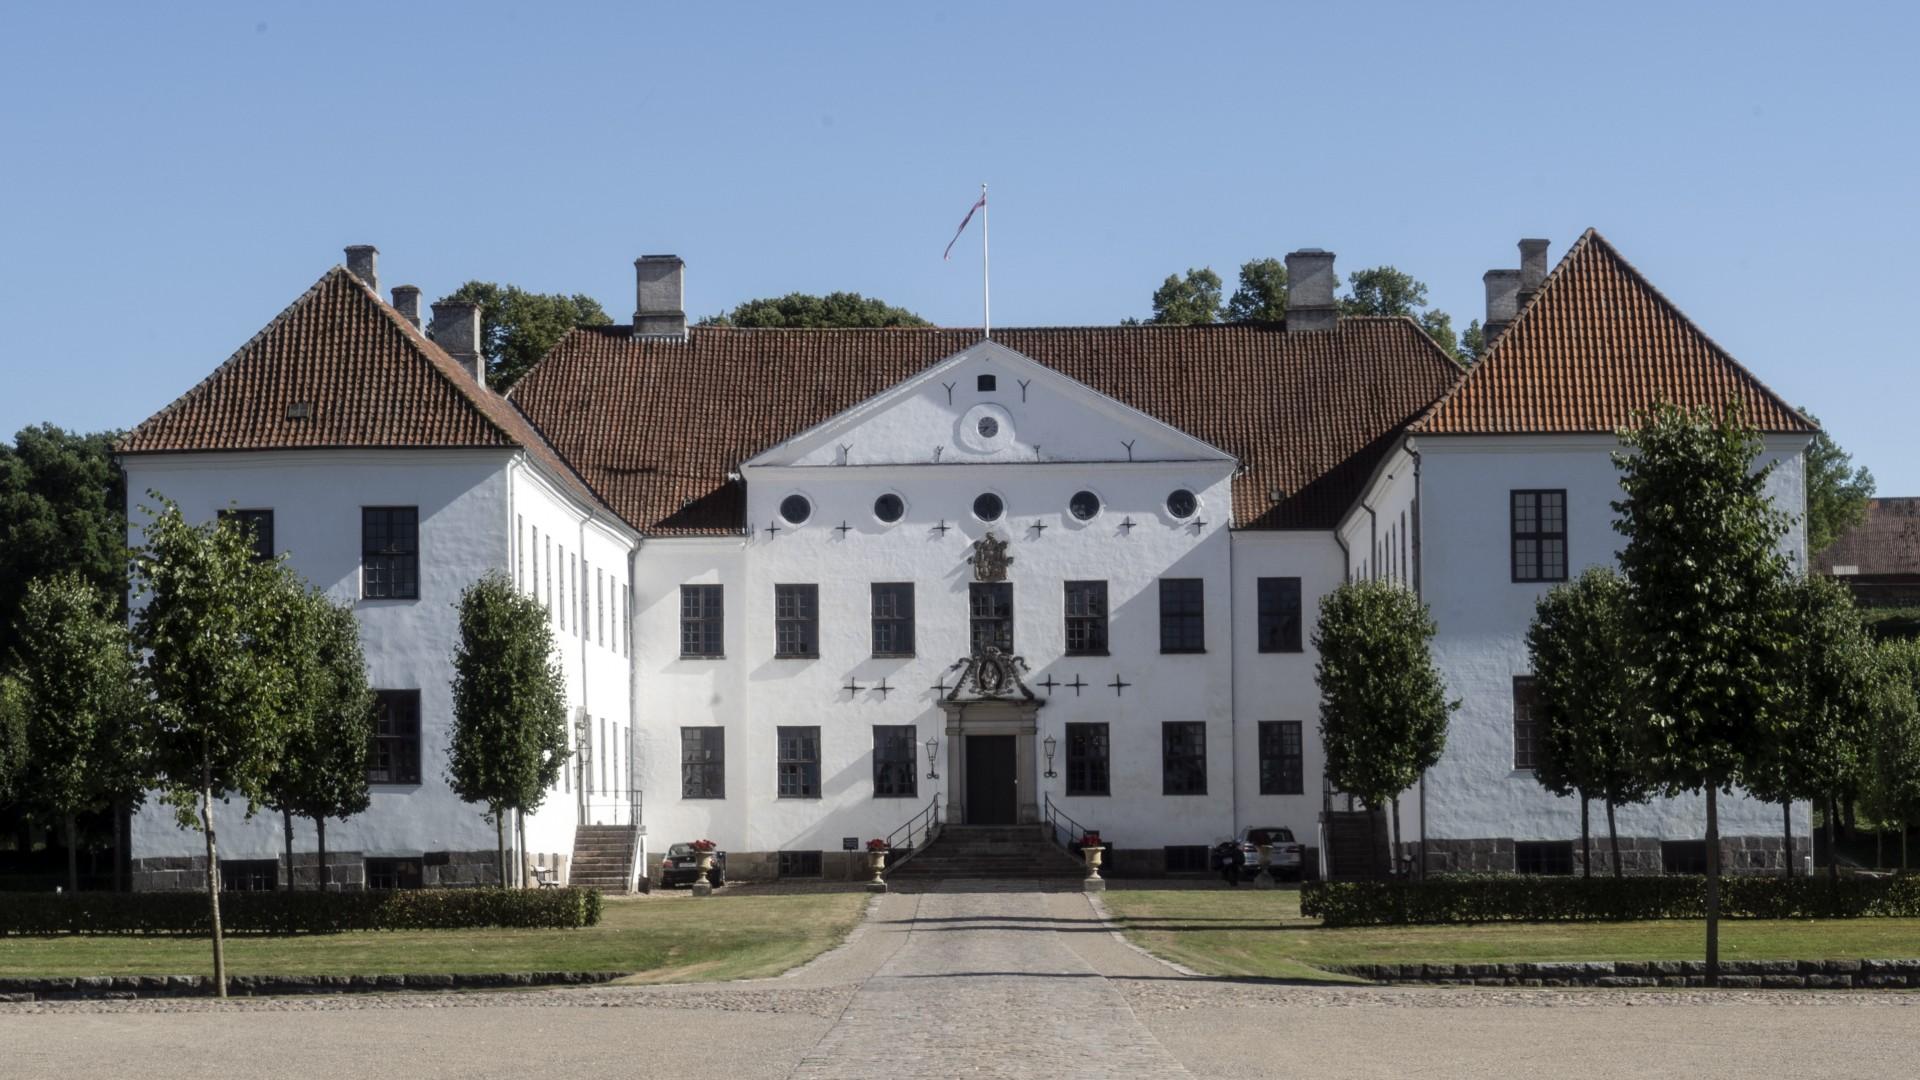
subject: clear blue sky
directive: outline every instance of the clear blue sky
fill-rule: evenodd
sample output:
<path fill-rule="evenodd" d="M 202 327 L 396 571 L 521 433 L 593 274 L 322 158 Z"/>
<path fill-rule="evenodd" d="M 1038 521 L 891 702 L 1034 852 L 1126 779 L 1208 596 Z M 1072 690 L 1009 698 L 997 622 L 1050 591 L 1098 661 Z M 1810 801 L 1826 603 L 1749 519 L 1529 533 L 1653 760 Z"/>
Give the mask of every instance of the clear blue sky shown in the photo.
<path fill-rule="evenodd" d="M 994 322 L 1005 325 L 1106 323 L 1147 310 L 1149 292 L 1170 271 L 1209 264 L 1230 280 L 1241 261 L 1311 245 L 1336 251 L 1343 271 L 1389 262 L 1420 277 L 1460 327 L 1482 311 L 1481 272 L 1516 263 L 1518 237 L 1550 236 L 1555 260 L 1584 226 L 1596 225 L 1715 338 L 1791 400 L 1812 408 L 1889 494 L 1920 494 L 1914 418 L 1920 395 L 1914 328 L 1920 20 L 1910 5 L 1305 3 L 1193 6 L 1152 4 L 521 4 L 10 4 L 0 16 L 0 311 L 0 436 L 39 420 L 82 429 L 132 426 L 200 379 L 359 241 L 380 246 L 384 284 L 418 283 L 431 299 L 472 277 L 597 296 L 617 319 L 632 312 L 632 258 L 671 251 L 688 259 L 688 307 L 698 317 L 758 295 L 851 288 L 909 307 L 942 324 L 979 323 L 978 241 L 938 255 L 983 179 L 993 186 Z"/>

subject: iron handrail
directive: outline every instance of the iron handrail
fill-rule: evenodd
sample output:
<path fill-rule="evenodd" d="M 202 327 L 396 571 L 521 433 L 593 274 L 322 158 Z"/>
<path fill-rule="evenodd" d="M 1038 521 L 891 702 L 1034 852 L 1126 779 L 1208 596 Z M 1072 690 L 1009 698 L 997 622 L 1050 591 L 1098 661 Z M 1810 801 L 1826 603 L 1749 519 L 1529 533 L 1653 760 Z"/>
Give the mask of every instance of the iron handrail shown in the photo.
<path fill-rule="evenodd" d="M 1089 830 L 1051 802 L 1051 792 L 1044 795 L 1044 815 L 1049 828 L 1049 838 L 1072 855 L 1082 855 L 1076 842 L 1095 830 Z"/>
<path fill-rule="evenodd" d="M 929 804 L 886 836 L 889 851 L 901 852 L 900 861 L 926 846 L 938 835 L 942 827 L 939 797 L 937 793 Z M 895 860 L 889 858 L 889 864 L 894 864 Z"/>

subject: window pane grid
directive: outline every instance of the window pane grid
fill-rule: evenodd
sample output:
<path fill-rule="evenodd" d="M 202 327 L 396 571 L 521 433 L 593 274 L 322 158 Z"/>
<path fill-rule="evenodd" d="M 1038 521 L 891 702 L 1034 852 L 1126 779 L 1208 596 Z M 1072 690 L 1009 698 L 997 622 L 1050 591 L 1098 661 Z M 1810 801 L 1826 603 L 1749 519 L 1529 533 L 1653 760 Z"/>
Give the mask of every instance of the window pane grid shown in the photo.
<path fill-rule="evenodd" d="M 682 741 L 682 797 L 687 799 L 710 798 L 715 799 L 724 798 L 724 727 L 683 727 L 681 731 Z"/>
<path fill-rule="evenodd" d="M 1264 653 L 1302 652 L 1301 583 L 1299 578 L 1274 578 L 1258 578 L 1257 585 L 1258 615 L 1258 650 Z"/>
<path fill-rule="evenodd" d="M 363 597 L 371 599 L 413 599 L 418 597 L 418 529 L 417 507 L 370 508 L 363 508 Z"/>
<path fill-rule="evenodd" d="M 819 727 L 781 727 L 777 728 L 778 750 L 778 796 L 782 798 L 818 798 L 820 793 Z"/>
<path fill-rule="evenodd" d="M 1536 713 L 1538 698 L 1535 680 L 1531 677 L 1517 677 L 1513 684 L 1513 769 L 1518 770 L 1535 770 L 1541 762 L 1544 749 Z"/>
<path fill-rule="evenodd" d="M 917 732 L 913 725 L 887 726 L 874 726 L 874 793 L 876 797 L 917 797 L 917 777 L 915 743 Z"/>
<path fill-rule="evenodd" d="M 1303 769 L 1302 724 L 1297 721 L 1271 721 L 1259 723 L 1258 730 L 1260 777 L 1260 790 L 1262 795 L 1297 795 L 1303 793 Z"/>
<path fill-rule="evenodd" d="M 1161 653 L 1204 652 L 1204 600 L 1203 579 L 1168 578 L 1160 580 Z"/>
<path fill-rule="evenodd" d="M 1516 582 L 1563 581 L 1568 577 L 1566 501 L 1564 490 L 1527 490 L 1511 492 L 1511 513 L 1512 579 Z"/>
<path fill-rule="evenodd" d="M 368 764 L 368 782 L 374 784 L 412 784 L 420 782 L 420 724 L 418 691 L 375 691 L 375 726 Z"/>
<path fill-rule="evenodd" d="M 1065 624 L 1066 650 L 1069 655 L 1105 655 L 1108 651 L 1108 608 L 1107 581 L 1067 581 L 1065 585 Z"/>
<path fill-rule="evenodd" d="M 1068 795 L 1105 796 L 1110 794 L 1110 759 L 1109 726 L 1104 723 L 1070 723 L 1065 725 L 1067 749 L 1066 762 L 1066 791 Z"/>
<path fill-rule="evenodd" d="M 722 655 L 723 621 L 722 587 L 718 585 L 682 585 L 681 590 L 681 655 L 687 657 L 717 657 Z"/>
<path fill-rule="evenodd" d="M 775 602 L 776 657 L 815 657 L 818 652 L 818 585 L 775 585 Z"/>
<path fill-rule="evenodd" d="M 992 583 L 972 583 L 969 587 L 970 621 L 970 639 L 973 651 L 977 653 L 994 646 L 1004 654 L 1013 654 L 1012 584 L 1005 582 Z"/>
<path fill-rule="evenodd" d="M 911 656 L 914 652 L 914 596 L 912 583 L 876 583 L 871 586 L 872 651 L 875 656 Z"/>
<path fill-rule="evenodd" d="M 1205 752 L 1205 722 L 1163 722 L 1163 795 L 1205 795 L 1207 787 Z"/>

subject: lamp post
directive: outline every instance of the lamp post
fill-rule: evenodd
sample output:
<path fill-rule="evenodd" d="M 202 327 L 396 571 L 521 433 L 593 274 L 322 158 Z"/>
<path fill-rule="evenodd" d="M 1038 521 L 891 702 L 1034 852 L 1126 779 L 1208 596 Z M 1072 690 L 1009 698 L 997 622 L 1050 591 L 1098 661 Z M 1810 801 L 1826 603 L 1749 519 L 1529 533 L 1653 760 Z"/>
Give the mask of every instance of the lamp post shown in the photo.
<path fill-rule="evenodd" d="M 1058 774 L 1055 770 L 1053 765 L 1058 745 L 1055 737 L 1050 734 L 1043 739 L 1043 748 L 1047 763 L 1047 767 L 1044 773 L 1045 777 L 1049 779 L 1056 778 Z"/>
<path fill-rule="evenodd" d="M 929 768 L 928 779 L 936 780 L 940 777 L 936 768 L 938 744 L 938 735 L 933 735 L 927 739 L 925 745 Z"/>

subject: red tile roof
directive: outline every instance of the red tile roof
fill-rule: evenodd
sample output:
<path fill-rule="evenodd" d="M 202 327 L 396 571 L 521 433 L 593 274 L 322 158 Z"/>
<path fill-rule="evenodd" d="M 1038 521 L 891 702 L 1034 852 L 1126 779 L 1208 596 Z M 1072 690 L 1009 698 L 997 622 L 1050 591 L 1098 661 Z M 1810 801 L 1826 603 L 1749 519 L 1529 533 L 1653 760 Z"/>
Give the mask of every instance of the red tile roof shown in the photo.
<path fill-rule="evenodd" d="M 1830 573 L 1835 566 L 1850 566 L 1860 576 L 1901 575 L 1920 575 L 1920 498 L 1902 497 L 1869 499 L 1865 520 L 1842 534 L 1823 552 L 1816 553 L 1810 561 L 1815 572 Z"/>
<path fill-rule="evenodd" d="M 686 342 L 635 338 L 625 326 L 572 331 L 508 395 L 614 510 L 637 528 L 656 535 L 722 534 L 743 528 L 743 491 L 725 477 L 742 462 L 978 342 L 981 332 L 969 329 L 748 330 L 695 327 Z M 1239 457 L 1246 468 L 1234 483 L 1234 521 L 1239 528 L 1330 528 L 1348 508 L 1395 436 L 1454 380 L 1460 370 L 1409 319 L 1344 318 L 1334 332 L 1288 334 L 1282 327 L 1242 325 L 1011 329 L 996 331 L 993 340 Z"/>
<path fill-rule="evenodd" d="M 1414 432 L 1438 434 L 1610 433 L 1633 424 L 1636 413 L 1663 400 L 1682 405 L 1720 408 L 1738 397 L 1749 421 L 1764 432 L 1813 433 L 1817 427 L 1763 384 L 1695 326 L 1601 236 L 1590 228 L 1570 249 L 1526 307 L 1487 352 L 1413 428 Z"/>

